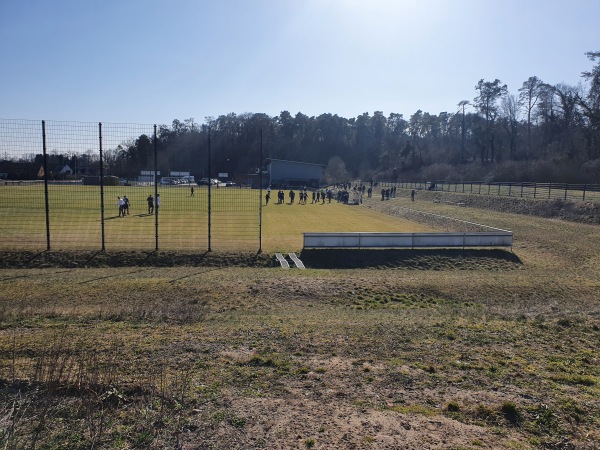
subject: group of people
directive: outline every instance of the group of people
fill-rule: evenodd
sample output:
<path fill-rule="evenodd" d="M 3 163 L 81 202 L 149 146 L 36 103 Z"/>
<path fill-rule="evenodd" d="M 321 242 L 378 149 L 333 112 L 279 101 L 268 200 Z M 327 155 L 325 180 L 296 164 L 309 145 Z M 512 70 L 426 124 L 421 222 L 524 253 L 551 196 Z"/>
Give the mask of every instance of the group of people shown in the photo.
<path fill-rule="evenodd" d="M 327 201 L 331 204 L 331 200 L 335 197 L 338 203 L 358 204 L 362 202 L 362 198 L 366 191 L 368 199 L 372 197 L 373 191 L 372 187 L 367 188 L 363 183 L 355 186 L 347 185 L 336 186 L 336 189 L 329 188 L 325 189 L 316 189 L 312 190 L 312 199 L 311 204 L 319 203 L 323 204 Z M 381 189 L 381 201 L 388 200 L 396 197 L 397 190 L 396 186 L 391 186 L 393 187 Z M 304 187 L 299 190 L 299 199 L 298 204 L 306 204 L 308 201 L 308 195 L 307 188 Z M 277 193 L 277 204 L 283 204 L 285 201 L 285 195 L 284 190 L 280 189 Z M 294 204 L 296 196 L 296 192 L 291 188 L 288 193 L 289 197 L 289 204 Z M 268 206 L 271 196 L 271 188 L 269 185 L 266 195 L 266 203 Z M 411 200 L 414 201 L 416 192 L 413 189 L 410 194 Z"/>
<path fill-rule="evenodd" d="M 391 187 L 393 188 L 383 189 L 381 191 L 381 200 L 384 201 L 384 200 L 396 197 L 396 186 Z"/>
<path fill-rule="evenodd" d="M 122 197 L 118 196 L 117 201 L 118 213 L 119 217 L 124 217 L 129 214 L 129 208 L 131 204 L 129 199 L 125 196 Z M 153 214 L 156 209 L 157 213 L 160 206 L 160 194 L 156 194 L 156 200 L 151 193 L 147 198 L 148 214 Z"/>
<path fill-rule="evenodd" d="M 305 204 L 307 200 L 308 195 L 305 188 L 299 192 L 299 204 Z M 277 194 L 277 204 L 282 204 L 285 200 L 285 196 L 284 191 L 280 189 Z M 289 192 L 290 205 L 291 203 L 292 205 L 295 201 L 296 194 L 292 188 Z M 269 186 L 265 196 L 266 204 L 267 206 L 269 202 L 271 197 L 271 187 Z M 313 200 L 314 198 L 314 192 L 313 194 Z"/>
<path fill-rule="evenodd" d="M 334 191 L 329 188 L 325 189 L 318 189 L 312 190 L 311 197 L 311 204 L 319 203 L 324 204 L 326 200 L 330 203 L 334 196 Z M 299 189 L 298 196 L 299 197 L 298 204 L 307 204 L 309 195 L 306 187 Z M 277 204 L 283 204 L 285 201 L 285 195 L 284 190 L 280 189 L 277 193 Z M 289 204 L 295 204 L 296 192 L 291 188 L 288 193 L 289 199 Z M 269 203 L 271 196 L 271 187 L 269 186 L 265 195 L 266 205 Z M 339 190 L 337 194 L 337 202 L 344 201 L 344 197 L 342 195 L 343 191 Z"/>
<path fill-rule="evenodd" d="M 119 217 L 125 217 L 125 215 L 129 215 L 129 210 L 130 202 L 126 195 L 122 198 L 118 196 L 118 197 L 117 205 L 118 209 L 118 213 Z"/>
<path fill-rule="evenodd" d="M 151 193 L 147 199 L 148 210 L 148 214 L 153 214 L 154 212 L 155 204 L 157 213 L 160 206 L 160 194 L 156 193 L 156 198 L 155 200 Z"/>
<path fill-rule="evenodd" d="M 305 187 L 299 190 L 298 196 L 299 196 L 298 204 L 306 204 L 308 200 L 308 193 Z M 290 204 L 294 204 L 296 194 L 292 188 L 289 192 Z M 284 191 L 280 190 L 278 194 L 279 204 L 284 203 L 285 199 Z M 312 191 L 312 203 L 316 203 L 315 199 L 318 191 Z"/>

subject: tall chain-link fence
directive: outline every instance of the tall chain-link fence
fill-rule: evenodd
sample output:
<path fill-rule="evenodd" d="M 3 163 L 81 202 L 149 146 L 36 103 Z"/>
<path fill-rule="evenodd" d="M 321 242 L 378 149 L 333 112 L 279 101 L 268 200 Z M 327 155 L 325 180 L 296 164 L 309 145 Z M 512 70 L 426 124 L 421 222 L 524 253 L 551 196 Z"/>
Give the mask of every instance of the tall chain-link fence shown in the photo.
<path fill-rule="evenodd" d="M 93 250 L 182 250 L 195 251 L 218 250 L 260 250 L 261 202 L 260 190 L 227 185 L 223 183 L 198 185 L 192 176 L 180 176 L 197 167 L 182 167 L 176 177 L 161 176 L 157 163 L 165 156 L 158 153 L 156 125 L 91 123 L 0 119 L 0 250 L 65 250 L 70 249 Z M 136 178 L 123 179 L 124 165 L 131 165 L 131 158 L 135 158 L 139 168 Z M 210 141 L 203 157 L 203 173 L 211 174 Z"/>

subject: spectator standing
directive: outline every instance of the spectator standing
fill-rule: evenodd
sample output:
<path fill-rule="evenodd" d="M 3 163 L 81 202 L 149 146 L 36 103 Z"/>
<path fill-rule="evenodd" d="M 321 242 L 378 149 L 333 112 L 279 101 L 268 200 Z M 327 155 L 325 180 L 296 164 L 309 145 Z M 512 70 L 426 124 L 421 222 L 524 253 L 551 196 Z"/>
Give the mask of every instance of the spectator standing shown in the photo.
<path fill-rule="evenodd" d="M 118 196 L 117 206 L 118 208 L 118 216 L 120 217 L 124 217 L 124 202 L 122 198 Z"/>
<path fill-rule="evenodd" d="M 154 197 L 150 194 L 147 199 L 148 210 L 148 214 L 152 214 L 154 211 Z"/>

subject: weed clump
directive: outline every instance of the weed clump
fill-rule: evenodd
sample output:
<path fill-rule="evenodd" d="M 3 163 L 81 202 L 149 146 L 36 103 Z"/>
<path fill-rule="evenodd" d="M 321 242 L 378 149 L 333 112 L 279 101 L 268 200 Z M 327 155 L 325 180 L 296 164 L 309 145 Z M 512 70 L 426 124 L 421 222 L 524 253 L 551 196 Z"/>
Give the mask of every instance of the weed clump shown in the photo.
<path fill-rule="evenodd" d="M 503 403 L 501 407 L 501 411 L 503 416 L 510 424 L 515 426 L 521 424 L 523 420 L 522 416 L 517 407 L 515 403 L 507 401 Z"/>
<path fill-rule="evenodd" d="M 573 326 L 574 325 L 572 321 L 570 319 L 566 318 L 562 318 L 557 321 L 557 325 L 558 325 L 564 328 L 569 328 Z"/>
<path fill-rule="evenodd" d="M 451 402 L 449 402 L 446 407 L 446 411 L 453 413 L 457 413 L 460 412 L 460 407 L 458 403 L 453 401 Z"/>

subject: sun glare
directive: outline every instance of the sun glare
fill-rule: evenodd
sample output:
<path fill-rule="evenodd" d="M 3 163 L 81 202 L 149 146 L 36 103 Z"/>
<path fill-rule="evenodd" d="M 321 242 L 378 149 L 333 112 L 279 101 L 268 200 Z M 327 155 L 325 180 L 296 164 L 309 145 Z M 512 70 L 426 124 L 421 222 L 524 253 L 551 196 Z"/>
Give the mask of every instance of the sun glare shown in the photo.
<path fill-rule="evenodd" d="M 326 16 L 337 32 L 341 32 L 355 39 L 359 39 L 366 43 L 382 45 L 396 43 L 400 40 L 414 39 L 417 32 L 421 34 L 436 23 L 443 13 L 444 6 L 435 3 L 412 0 L 328 0 L 312 2 L 313 12 Z"/>

